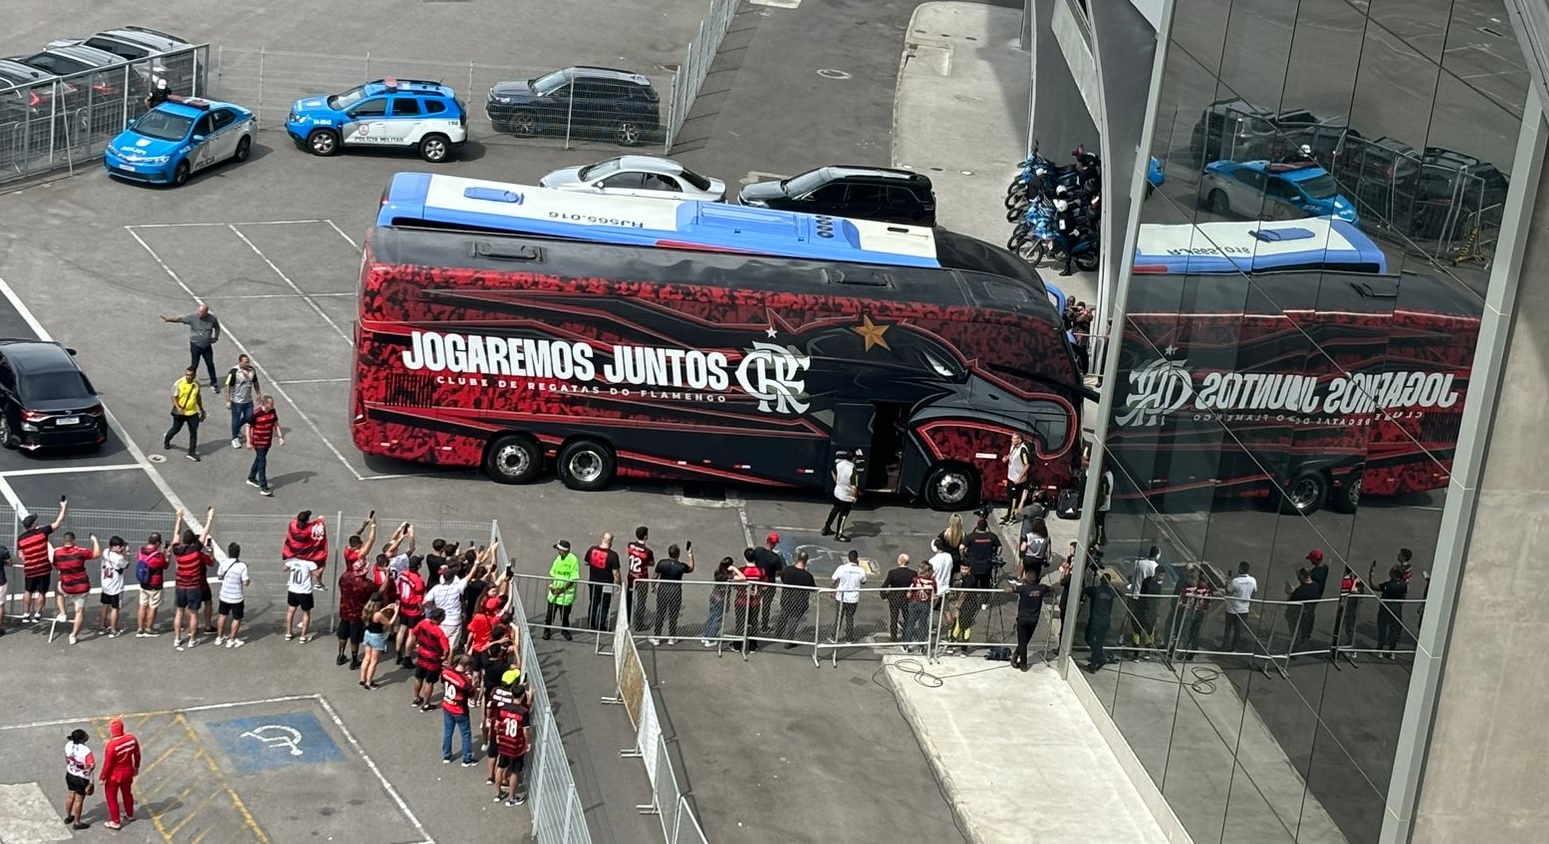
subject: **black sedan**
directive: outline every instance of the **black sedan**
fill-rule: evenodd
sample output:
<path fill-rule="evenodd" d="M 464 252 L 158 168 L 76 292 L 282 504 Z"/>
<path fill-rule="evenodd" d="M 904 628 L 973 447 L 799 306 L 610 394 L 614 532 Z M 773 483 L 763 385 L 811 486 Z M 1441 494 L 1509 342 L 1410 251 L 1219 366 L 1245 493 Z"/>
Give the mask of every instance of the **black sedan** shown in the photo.
<path fill-rule="evenodd" d="M 74 360 L 74 352 L 56 343 L 21 339 L 0 340 L 0 440 L 6 448 L 22 448 L 30 451 L 48 447 L 71 446 L 98 446 L 106 440 L 107 428 L 104 408 L 90 381 Z"/>

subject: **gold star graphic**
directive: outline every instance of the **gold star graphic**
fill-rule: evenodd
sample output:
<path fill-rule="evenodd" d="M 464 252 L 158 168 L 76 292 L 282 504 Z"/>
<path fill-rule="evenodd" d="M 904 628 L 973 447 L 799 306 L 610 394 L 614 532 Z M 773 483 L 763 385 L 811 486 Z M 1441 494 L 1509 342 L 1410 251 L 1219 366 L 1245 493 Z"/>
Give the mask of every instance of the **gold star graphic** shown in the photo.
<path fill-rule="evenodd" d="M 890 326 L 874 324 L 868 314 L 863 316 L 863 325 L 853 327 L 852 330 L 859 334 L 864 340 L 864 351 L 869 351 L 874 345 L 890 351 L 888 344 L 884 336 Z"/>

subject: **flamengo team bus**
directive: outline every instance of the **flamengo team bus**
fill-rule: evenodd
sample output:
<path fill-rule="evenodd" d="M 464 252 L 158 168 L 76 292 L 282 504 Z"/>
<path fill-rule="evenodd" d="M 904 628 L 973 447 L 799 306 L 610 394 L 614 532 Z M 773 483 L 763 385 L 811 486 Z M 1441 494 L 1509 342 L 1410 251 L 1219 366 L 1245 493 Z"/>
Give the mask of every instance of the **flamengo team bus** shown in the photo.
<path fill-rule="evenodd" d="M 1149 498 L 1150 508 L 1164 514 L 1209 509 L 1209 497 L 1220 494 L 1271 497 L 1289 511 L 1308 513 L 1326 505 L 1352 512 L 1363 496 L 1407 494 L 1445 487 L 1459 431 L 1482 309 L 1478 300 L 1431 276 L 1288 271 L 1251 276 L 1209 274 L 1152 276 L 1131 285 L 1109 447 L 1116 461 L 1115 498 Z"/>
<path fill-rule="evenodd" d="M 937 267 L 940 246 L 931 230 L 782 212 L 659 200 L 625 200 L 458 179 L 445 182 L 479 205 L 524 206 L 552 223 L 542 236 L 508 236 L 487 220 L 436 221 L 401 213 L 370 231 L 362 270 L 352 403 L 352 437 L 362 452 L 442 465 L 479 466 L 502 483 L 531 482 L 551 462 L 567 487 L 597 490 L 619 477 L 747 482 L 774 486 L 827 488 L 836 451 L 864 449 L 863 488 L 919 495 L 934 507 L 960 509 L 980 499 L 1003 497 L 1008 435 L 1020 431 L 1033 445 L 1035 482 L 1049 489 L 1068 485 L 1079 459 L 1079 405 L 1085 395 L 1060 322 L 1041 285 L 985 272 Z M 733 210 L 747 248 L 738 254 L 678 220 L 729 221 L 722 207 Z M 563 214 L 641 234 L 634 244 L 587 242 Z M 405 210 L 393 198 L 404 173 L 384 197 L 384 212 Z"/>

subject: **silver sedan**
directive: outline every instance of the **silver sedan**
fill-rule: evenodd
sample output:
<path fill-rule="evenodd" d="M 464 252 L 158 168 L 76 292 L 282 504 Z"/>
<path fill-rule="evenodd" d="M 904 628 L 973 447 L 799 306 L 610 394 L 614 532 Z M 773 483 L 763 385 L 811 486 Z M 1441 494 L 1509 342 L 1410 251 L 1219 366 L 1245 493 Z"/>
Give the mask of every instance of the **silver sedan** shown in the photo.
<path fill-rule="evenodd" d="M 625 155 L 585 166 L 560 169 L 547 174 L 538 182 L 541 187 L 603 194 L 659 198 L 690 199 L 719 202 L 724 200 L 726 188 L 724 181 L 703 176 L 670 159 L 648 156 Z"/>

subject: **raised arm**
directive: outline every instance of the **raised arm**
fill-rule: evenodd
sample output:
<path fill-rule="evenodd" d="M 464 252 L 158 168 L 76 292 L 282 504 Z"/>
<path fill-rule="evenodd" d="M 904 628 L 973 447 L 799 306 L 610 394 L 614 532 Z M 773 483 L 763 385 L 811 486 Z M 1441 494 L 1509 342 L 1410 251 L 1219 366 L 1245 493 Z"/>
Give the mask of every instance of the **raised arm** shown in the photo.
<path fill-rule="evenodd" d="M 97 558 L 101 556 L 101 548 L 97 535 L 93 534 L 89 536 L 92 546 L 92 557 Z"/>
<path fill-rule="evenodd" d="M 51 525 L 51 530 L 57 530 L 64 522 L 68 506 L 67 497 L 61 496 L 58 513 L 56 518 Z"/>
<path fill-rule="evenodd" d="M 208 543 L 215 512 L 214 506 L 208 508 L 205 520 L 199 531 L 198 540 L 199 545 L 203 546 Z"/>
<path fill-rule="evenodd" d="M 170 537 L 179 537 L 183 528 L 184 520 L 187 511 L 183 508 L 179 508 L 175 511 L 174 524 L 171 531 L 168 535 Z"/>

